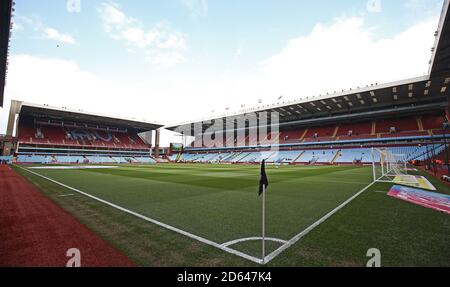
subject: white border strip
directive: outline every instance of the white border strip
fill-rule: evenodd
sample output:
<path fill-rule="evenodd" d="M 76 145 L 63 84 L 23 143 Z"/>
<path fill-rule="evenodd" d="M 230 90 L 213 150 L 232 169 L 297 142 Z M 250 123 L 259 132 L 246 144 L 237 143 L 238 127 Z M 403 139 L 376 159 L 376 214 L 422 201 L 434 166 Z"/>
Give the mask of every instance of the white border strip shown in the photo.
<path fill-rule="evenodd" d="M 193 234 L 161 222 L 132 211 L 112 203 L 89 194 L 69 186 L 47 177 L 27 169 L 19 166 L 19 168 L 24 170 L 30 173 L 66 188 L 83 195 L 124 212 L 132 215 L 139 218 L 157 225 L 164 228 L 180 234 L 203 243 L 217 248 L 221 250 L 259 264 L 262 264 L 262 260 L 239 251 L 235 250 L 199 236 Z"/>

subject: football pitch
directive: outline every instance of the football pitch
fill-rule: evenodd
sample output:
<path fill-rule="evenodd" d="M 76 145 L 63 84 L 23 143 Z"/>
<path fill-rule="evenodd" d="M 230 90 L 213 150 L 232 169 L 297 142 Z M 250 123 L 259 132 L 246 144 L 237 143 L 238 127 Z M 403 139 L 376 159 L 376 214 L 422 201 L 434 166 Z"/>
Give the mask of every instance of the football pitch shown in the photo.
<path fill-rule="evenodd" d="M 15 167 L 19 172 L 28 178 L 50 197 L 92 229 L 144 266 L 158 265 L 241 265 L 261 263 L 261 199 L 258 194 L 259 166 L 227 165 L 165 164 L 164 165 L 118 166 L 96 169 L 34 169 L 30 167 Z M 381 183 L 373 184 L 372 167 L 342 166 L 266 166 L 270 185 L 267 192 L 266 227 L 266 255 L 264 263 L 282 266 L 348 265 L 363 266 L 367 259 L 367 249 L 380 248 L 391 265 L 425 265 L 429 264 L 448 265 L 450 256 L 448 241 L 450 237 L 450 216 L 389 198 L 386 194 L 392 184 Z M 196 259 L 182 260 L 186 253 L 202 254 Z M 145 225 L 150 229 L 159 229 L 144 239 L 141 234 L 148 234 Z M 440 192 L 450 194 L 448 186 L 438 185 Z M 160 261 L 154 262 L 151 255 L 141 255 L 146 252 L 152 253 Z M 426 240 L 433 245 L 426 250 Z M 105 225 L 117 230 L 106 230 Z M 163 263 L 165 254 L 168 261 Z"/>

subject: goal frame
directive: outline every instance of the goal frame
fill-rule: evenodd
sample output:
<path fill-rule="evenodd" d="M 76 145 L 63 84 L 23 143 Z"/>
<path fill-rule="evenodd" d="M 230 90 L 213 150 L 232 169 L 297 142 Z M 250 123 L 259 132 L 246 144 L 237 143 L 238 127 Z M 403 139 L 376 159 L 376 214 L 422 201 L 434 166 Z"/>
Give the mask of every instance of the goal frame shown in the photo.
<path fill-rule="evenodd" d="M 372 148 L 372 160 L 373 178 L 374 182 L 386 182 L 390 183 L 394 181 L 395 177 L 403 175 L 408 175 L 407 162 L 406 156 L 403 154 L 394 154 L 387 149 Z"/>

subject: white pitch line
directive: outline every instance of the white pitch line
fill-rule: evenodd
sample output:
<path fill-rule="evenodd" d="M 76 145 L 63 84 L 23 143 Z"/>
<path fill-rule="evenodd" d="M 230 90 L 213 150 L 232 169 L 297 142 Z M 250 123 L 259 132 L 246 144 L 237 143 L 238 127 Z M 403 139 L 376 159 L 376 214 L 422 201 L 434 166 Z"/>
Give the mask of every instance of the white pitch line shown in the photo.
<path fill-rule="evenodd" d="M 28 172 L 45 179 L 69 189 L 110 206 L 117 209 L 157 225 L 164 228 L 175 232 L 203 243 L 217 248 L 228 253 L 238 256 L 258 264 L 264 265 L 268 263 L 302 238 L 341 209 L 347 205 L 356 198 L 376 183 L 380 181 L 378 180 L 373 182 L 323 217 L 301 232 L 285 243 L 279 248 L 267 256 L 263 260 L 225 246 L 223 245 L 228 243 L 220 244 L 212 241 L 174 227 L 129 210 L 79 190 L 37 173 L 19 166 L 22 169 Z"/>
<path fill-rule="evenodd" d="M 239 251 L 223 246 L 220 244 L 204 238 L 185 231 L 169 225 L 150 218 L 117 205 L 74 188 L 42 175 L 40 174 L 19 166 L 22 169 L 30 173 L 66 188 L 83 195 L 100 202 L 144 220 L 164 228 L 180 234 L 203 243 L 217 248 L 228 253 L 238 256 L 258 264 L 263 264 L 262 259 L 254 257 Z"/>
<path fill-rule="evenodd" d="M 243 238 L 227 242 L 222 244 L 223 247 L 227 247 L 240 243 L 244 242 L 253 241 L 263 240 L 263 238 L 261 237 L 252 237 L 248 238 Z M 266 241 L 278 242 L 279 243 L 284 244 L 288 242 L 288 241 L 276 238 L 265 238 Z"/>
<path fill-rule="evenodd" d="M 374 185 L 378 181 L 374 181 L 366 187 L 348 199 L 340 205 L 333 210 L 311 225 L 295 236 L 286 243 L 272 253 L 265 257 L 263 264 L 267 264 L 268 263 L 287 249 L 296 243 L 305 236 L 318 226 L 324 222 L 337 212 L 347 205 L 352 201 L 363 193 L 368 189 Z"/>

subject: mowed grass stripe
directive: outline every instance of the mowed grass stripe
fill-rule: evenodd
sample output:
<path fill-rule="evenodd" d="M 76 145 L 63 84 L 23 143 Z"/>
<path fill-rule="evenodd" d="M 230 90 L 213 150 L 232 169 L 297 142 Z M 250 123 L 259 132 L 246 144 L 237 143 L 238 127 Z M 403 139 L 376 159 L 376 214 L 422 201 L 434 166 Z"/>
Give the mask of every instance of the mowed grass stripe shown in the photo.
<path fill-rule="evenodd" d="M 388 191 L 392 184 L 379 183 L 374 186 L 310 233 L 303 239 L 270 262 L 269 266 L 365 266 L 368 259 L 366 252 L 370 247 L 382 250 L 382 266 L 449 266 L 450 246 L 447 239 L 450 238 L 450 218 L 447 214 L 441 213 L 405 202 L 374 191 Z M 60 197 L 56 195 L 66 194 L 66 189 L 17 169 L 15 169 L 36 184 L 44 193 L 126 254 L 144 266 L 240 266 L 254 266 L 249 262 L 158 227 L 103 205 L 83 196 L 69 197 Z M 313 216 L 315 202 L 325 209 L 324 204 L 332 204 L 334 194 L 339 200 L 343 187 L 353 190 L 359 186 L 352 184 L 327 184 L 325 181 L 344 180 L 350 182 L 371 179 L 371 171 L 365 172 L 367 168 L 307 167 L 267 167 L 271 183 L 268 199 L 269 226 L 268 235 L 285 234 L 294 229 Z M 254 199 L 255 187 L 239 190 L 227 191 L 196 187 L 191 192 L 203 189 L 212 194 L 211 200 L 207 200 L 208 196 L 198 196 L 209 204 L 221 196 L 214 196 L 215 192 L 231 202 L 214 202 L 218 207 L 230 205 L 231 209 L 235 207 L 240 216 L 238 224 L 248 223 L 256 229 L 247 228 L 244 232 L 249 236 L 259 235 L 260 217 L 260 201 Z M 283 177 L 285 172 L 296 170 L 299 178 L 306 170 L 315 169 L 319 172 L 332 168 L 335 173 L 322 177 L 310 177 L 299 180 L 292 185 L 286 180 L 280 183 L 274 183 L 274 178 Z M 222 222 L 235 221 L 232 217 L 233 209 L 218 216 L 212 207 L 212 214 L 205 214 L 204 219 L 211 219 L 217 229 L 210 231 L 219 233 L 222 227 Z M 184 219 L 188 227 L 195 216 L 190 216 L 190 210 L 184 210 L 185 206 L 177 206 L 174 217 L 180 224 Z M 260 252 L 260 242 L 248 242 L 233 248 L 258 256 Z M 258 167 L 236 166 L 209 166 L 215 169 L 220 168 L 227 172 L 242 168 L 242 174 L 258 174 Z M 251 215 L 243 208 L 252 209 L 246 202 L 233 202 L 232 198 L 241 198 L 246 194 L 256 207 L 255 215 Z M 192 169 L 196 174 L 207 170 L 205 165 L 188 165 L 180 164 L 180 171 Z M 450 188 L 436 179 L 428 177 L 441 193 L 450 194 Z M 90 177 L 88 173 L 80 173 L 76 175 L 76 182 L 84 182 Z M 126 183 L 126 177 L 105 175 L 97 180 L 106 182 L 112 178 L 122 179 Z M 163 186 L 164 182 L 130 178 L 129 182 L 142 181 Z M 165 165 L 139 167 L 139 169 L 150 170 L 159 168 L 174 169 Z M 111 183 L 112 188 L 108 193 L 114 193 L 122 188 Z M 224 228 L 224 233 L 236 231 L 234 226 Z M 123 197 L 122 192 L 131 193 L 130 189 L 125 188 L 118 193 Z M 268 243 L 269 249 L 274 249 L 278 245 Z M 150 197 L 153 201 L 157 194 L 150 193 Z M 67 177 L 73 172 L 66 172 L 62 176 Z M 181 200 L 174 205 L 187 204 Z M 189 226 L 195 227 L 201 223 L 198 222 Z M 319 185 L 313 181 L 324 181 Z M 175 195 L 182 192 L 173 191 Z M 170 201 L 169 196 L 162 195 Z M 132 169 L 137 167 L 131 164 Z"/>
<path fill-rule="evenodd" d="M 260 200 L 257 195 L 257 188 L 259 172 L 259 166 L 243 166 L 241 176 L 232 178 L 224 177 L 224 174 L 236 173 L 236 168 L 224 168 L 215 178 L 209 173 L 210 168 L 199 166 L 181 169 L 160 165 L 158 172 L 153 171 L 156 167 L 143 168 L 125 167 L 113 169 L 91 170 L 40 170 L 39 173 L 78 189 L 162 222 L 220 243 L 240 238 L 260 235 Z M 320 167 L 316 168 L 288 167 L 270 168 L 268 170 L 270 185 L 267 206 L 267 235 L 273 237 L 287 240 L 330 211 L 362 188 L 364 179 L 370 179 L 370 169 L 349 167 Z M 205 170 L 209 170 L 206 176 L 201 173 Z"/>

